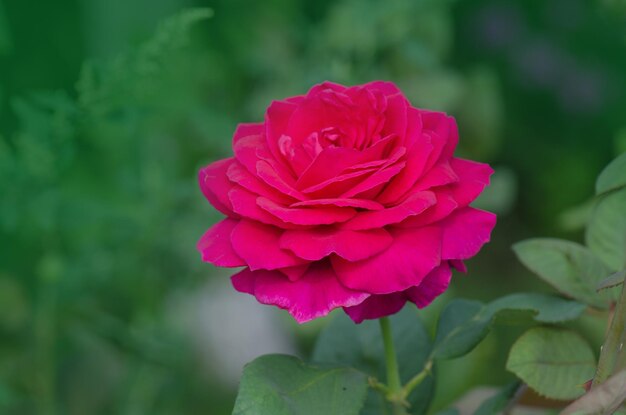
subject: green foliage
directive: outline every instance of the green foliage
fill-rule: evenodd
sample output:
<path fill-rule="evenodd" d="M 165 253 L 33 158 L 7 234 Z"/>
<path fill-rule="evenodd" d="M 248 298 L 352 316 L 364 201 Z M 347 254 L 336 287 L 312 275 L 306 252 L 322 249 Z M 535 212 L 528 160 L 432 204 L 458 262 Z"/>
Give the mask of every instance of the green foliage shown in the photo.
<path fill-rule="evenodd" d="M 580 396 L 584 393 L 583 384 L 593 377 L 595 370 L 595 358 L 593 352 L 587 342 L 576 332 L 561 329 L 540 327 L 531 329 L 516 341 L 510 352 L 506 367 L 510 371 L 514 373 L 538 393 L 549 398 L 564 400 L 572 399 Z"/>
<path fill-rule="evenodd" d="M 597 292 L 608 288 L 612 288 L 620 285 L 624 283 L 624 279 L 626 278 L 626 270 L 624 270 L 610 275 L 610 276 L 600 282 L 596 288 Z"/>
<path fill-rule="evenodd" d="M 476 415 L 495 415 L 503 412 L 508 405 L 512 398 L 514 398 L 520 387 L 520 382 L 512 382 L 504 387 L 496 394 L 482 403 L 473 414 Z"/>
<path fill-rule="evenodd" d="M 626 152 L 612 161 L 601 173 L 598 177 L 596 183 L 596 194 L 600 195 L 626 187 Z"/>
<path fill-rule="evenodd" d="M 577 302 L 565 300 L 557 297 L 534 293 L 519 293 L 500 298 L 486 305 L 480 302 L 458 299 L 452 300 L 442 312 L 439 321 L 432 354 L 435 358 L 447 359 L 454 358 L 467 354 L 479 344 L 488 333 L 494 318 L 499 315 L 514 312 L 524 312 L 530 314 L 536 322 L 551 323 L 568 321 L 577 318 L 584 310 L 585 306 Z"/>
<path fill-rule="evenodd" d="M 561 292 L 571 297 L 590 305 L 601 308 L 608 308 L 610 302 L 614 297 L 614 293 L 605 292 L 601 293 L 596 293 L 596 285 L 611 273 L 604 263 L 595 257 L 593 252 L 581 245 L 568 241 L 546 238 L 537 238 L 520 242 L 514 245 L 514 250 L 521 262 L 528 268 Z"/>
<path fill-rule="evenodd" d="M 606 194 L 600 197 L 593 212 L 587 228 L 586 239 L 587 244 L 592 251 L 609 266 L 611 270 L 615 271 L 626 269 L 626 213 L 626 188 L 623 188 Z"/>
<path fill-rule="evenodd" d="M 381 380 L 385 379 L 385 367 L 383 345 L 379 326 L 377 321 L 365 321 L 357 326 L 345 315 L 337 315 L 321 333 L 316 344 L 312 359 L 316 362 L 332 363 L 349 365 Z M 397 355 L 401 364 L 399 369 L 402 382 L 406 383 L 424 367 L 431 351 L 431 341 L 414 307 L 407 306 L 399 313 L 390 317 L 390 321 Z M 427 377 L 409 397 L 411 405 L 410 410 L 412 414 L 423 414 L 427 410 L 434 391 L 434 383 L 432 377 Z M 369 414 L 373 415 L 383 413 L 385 405 L 380 395 L 370 389 L 362 415 Z"/>
<path fill-rule="evenodd" d="M 586 394 L 568 406 L 561 414 L 564 415 L 572 415 L 576 414 L 583 415 L 608 415 L 616 413 L 619 408 L 626 400 L 626 371 L 621 371 L 610 378 L 604 383 L 596 387 Z"/>
<path fill-rule="evenodd" d="M 267 355 L 258 358 L 245 366 L 233 415 L 290 415 L 294 414 L 311 415 L 327 414 L 332 415 L 358 415 L 365 401 L 367 386 L 367 376 L 351 368 L 341 367 L 307 365 L 295 357 L 283 355 Z"/>

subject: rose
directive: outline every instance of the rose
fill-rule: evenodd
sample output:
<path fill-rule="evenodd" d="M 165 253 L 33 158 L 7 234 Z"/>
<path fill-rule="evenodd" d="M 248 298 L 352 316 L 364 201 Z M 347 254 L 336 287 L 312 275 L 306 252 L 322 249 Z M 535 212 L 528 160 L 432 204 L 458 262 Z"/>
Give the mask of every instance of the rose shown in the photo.
<path fill-rule="evenodd" d="M 215 162 L 199 171 L 200 187 L 210 203 L 228 217 L 209 229 L 197 244 L 203 260 L 224 267 L 246 267 L 231 278 L 236 290 L 254 295 L 259 302 L 287 309 L 299 323 L 325 315 L 341 306 L 355 322 L 382 317 L 399 311 L 408 300 L 422 308 L 447 289 L 453 268 L 465 271 L 463 260 L 473 257 L 488 240 L 495 223 L 495 214 L 468 207 L 489 182 L 492 170 L 488 165 L 452 157 L 459 137 L 455 120 L 443 113 L 414 108 L 394 84 L 386 82 L 375 82 L 350 88 L 327 82 L 313 87 L 306 95 L 273 102 L 267 110 L 264 123 L 239 124 L 233 139 L 234 157 Z"/>

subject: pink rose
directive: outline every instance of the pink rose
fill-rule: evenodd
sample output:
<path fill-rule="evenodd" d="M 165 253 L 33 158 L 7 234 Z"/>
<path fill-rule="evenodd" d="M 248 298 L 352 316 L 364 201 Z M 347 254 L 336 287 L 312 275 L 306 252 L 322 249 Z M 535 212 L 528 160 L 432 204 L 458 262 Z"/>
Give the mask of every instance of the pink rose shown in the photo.
<path fill-rule="evenodd" d="M 215 162 L 200 170 L 199 181 L 203 193 L 213 206 L 227 216 L 204 234 L 197 245 L 204 261 L 223 267 L 246 267 L 231 278 L 236 290 L 254 295 L 259 302 L 287 309 L 300 324 L 324 315 L 341 306 L 356 323 L 396 313 L 409 301 L 423 308 L 448 288 L 453 267 L 464 272 L 464 260 L 474 256 L 489 239 L 496 219 L 494 214 L 468 207 L 488 184 L 493 171 L 489 165 L 452 157 L 459 137 L 455 120 L 443 113 L 414 108 L 393 83 L 375 82 L 349 88 L 328 82 L 314 86 L 306 95 L 273 102 L 267 110 L 264 123 L 239 124 L 233 139 L 234 157 Z"/>

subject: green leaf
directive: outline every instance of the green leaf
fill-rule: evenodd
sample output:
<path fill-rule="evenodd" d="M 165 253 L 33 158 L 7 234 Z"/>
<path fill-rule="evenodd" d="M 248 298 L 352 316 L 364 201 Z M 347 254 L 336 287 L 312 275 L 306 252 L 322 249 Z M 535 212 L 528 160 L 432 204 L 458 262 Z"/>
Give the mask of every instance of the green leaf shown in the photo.
<path fill-rule="evenodd" d="M 603 280 L 597 285 L 596 290 L 599 291 L 609 288 L 612 288 L 620 285 L 624 283 L 624 279 L 626 278 L 626 270 L 617 272 L 610 275 L 610 276 Z"/>
<path fill-rule="evenodd" d="M 515 293 L 495 300 L 486 306 L 488 315 L 490 313 L 495 315 L 508 310 L 526 312 L 530 312 L 534 320 L 541 323 L 556 323 L 574 320 L 580 316 L 587 307 L 578 301 L 564 299 L 553 295 L 538 293 Z"/>
<path fill-rule="evenodd" d="M 589 415 L 607 415 L 615 413 L 618 408 L 623 404 L 626 399 L 626 371 L 622 371 L 607 380 L 607 381 L 595 387 L 589 392 L 568 406 L 561 414 L 564 415 L 582 414 Z"/>
<path fill-rule="evenodd" d="M 441 314 L 438 325 L 433 350 L 433 357 L 447 359 L 461 356 L 472 350 L 487 334 L 489 325 L 491 324 L 492 316 L 483 316 L 482 313 L 485 308 L 482 302 L 460 299 L 455 299 L 448 304 Z"/>
<path fill-rule="evenodd" d="M 604 195 L 597 203 L 587 227 L 586 238 L 586 242 L 590 249 L 602 260 L 609 266 L 611 271 L 619 271 L 626 268 L 626 188 Z"/>
<path fill-rule="evenodd" d="M 501 413 L 506 408 L 508 404 L 515 396 L 520 387 L 520 383 L 516 381 L 509 384 L 504 387 L 495 395 L 484 401 L 474 413 L 474 415 L 495 415 Z"/>
<path fill-rule="evenodd" d="M 448 359 L 458 357 L 468 353 L 481 342 L 488 333 L 494 317 L 503 315 L 510 311 L 521 312 L 528 314 L 537 322 L 552 323 L 568 321 L 577 318 L 586 308 L 584 304 L 545 294 L 531 293 L 517 293 L 497 299 L 485 306 L 482 302 L 459 299 L 451 301 L 441 314 L 438 325 L 436 337 L 433 348 L 433 358 Z"/>
<path fill-rule="evenodd" d="M 511 349 L 507 363 L 505 368 L 515 374 L 538 393 L 552 399 L 567 400 L 577 398 L 584 393 L 583 384 L 593 377 L 596 363 L 592 349 L 586 341 L 576 332 L 561 329 L 540 327 L 531 329 L 519 338 Z"/>
<path fill-rule="evenodd" d="M 384 382 L 386 374 L 383 345 L 378 321 L 369 320 L 357 325 L 344 315 L 337 315 L 321 333 L 314 349 L 313 361 L 349 365 L 375 377 Z M 406 306 L 403 310 L 390 318 L 396 353 L 398 357 L 400 376 L 403 384 L 409 381 L 412 377 L 423 369 L 431 350 L 431 340 L 418 315 L 415 307 Z M 408 396 L 411 404 L 410 413 L 421 414 L 426 412 L 434 391 L 434 380 L 429 376 Z M 384 403 L 381 396 L 375 391 L 371 390 L 362 414 L 378 415 L 384 412 Z"/>
<path fill-rule="evenodd" d="M 610 302 L 615 296 L 611 293 L 596 293 L 596 286 L 602 279 L 611 272 L 592 252 L 583 246 L 572 242 L 547 238 L 537 238 L 516 243 L 513 248 L 520 261 L 528 268 L 561 292 L 573 298 L 599 308 L 607 308 Z"/>
<path fill-rule="evenodd" d="M 306 364 L 296 357 L 284 355 L 266 355 L 256 359 L 245 366 L 233 412 L 233 415 L 317 415 L 321 414 L 338 415 L 355 415 L 359 414 L 365 400 L 368 385 L 366 375 L 352 368 L 333 366 L 315 366 Z"/>
<path fill-rule="evenodd" d="M 626 153 L 623 153 L 611 162 L 600 174 L 596 182 L 596 194 L 598 195 L 622 188 L 622 187 L 626 187 Z"/>

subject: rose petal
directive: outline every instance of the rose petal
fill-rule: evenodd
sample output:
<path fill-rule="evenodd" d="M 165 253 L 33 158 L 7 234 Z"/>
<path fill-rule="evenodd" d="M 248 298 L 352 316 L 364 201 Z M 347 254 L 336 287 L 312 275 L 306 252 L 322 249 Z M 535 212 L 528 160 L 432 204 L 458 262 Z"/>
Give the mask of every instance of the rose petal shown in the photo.
<path fill-rule="evenodd" d="M 259 178 L 260 178 L 270 186 L 283 193 L 299 200 L 304 200 L 307 198 L 302 193 L 295 189 L 295 184 L 290 180 L 286 180 L 284 175 L 279 174 L 275 167 L 275 165 L 265 160 L 259 160 L 256 165 L 256 172 Z"/>
<path fill-rule="evenodd" d="M 409 149 L 406 159 L 406 166 L 388 185 L 385 189 L 377 198 L 380 203 L 387 204 L 396 202 L 402 198 L 414 185 L 423 173 L 429 153 L 432 151 L 433 147 L 428 140 L 428 136 L 423 136 L 422 140 L 413 143 Z"/>
<path fill-rule="evenodd" d="M 402 161 L 390 166 L 379 170 L 363 180 L 363 181 L 341 195 L 340 198 L 350 198 L 357 197 L 369 190 L 387 182 L 401 171 L 405 166 L 406 162 Z"/>
<path fill-rule="evenodd" d="M 385 122 L 382 131 L 383 136 L 391 134 L 396 134 L 401 137 L 404 137 L 407 127 L 407 113 L 409 104 L 405 97 L 400 93 L 388 97 L 387 104 L 387 108 L 384 115 L 385 117 Z"/>
<path fill-rule="evenodd" d="M 354 149 L 337 147 L 329 147 L 321 151 L 298 179 L 295 186 L 299 189 L 305 189 L 331 179 L 341 173 L 342 171 L 358 162 L 362 157 L 360 152 Z"/>
<path fill-rule="evenodd" d="M 306 262 L 305 264 L 282 268 L 279 269 L 280 272 L 287 276 L 290 281 L 296 281 L 302 277 L 307 271 L 311 264 Z"/>
<path fill-rule="evenodd" d="M 227 175 L 228 179 L 244 188 L 254 194 L 270 198 L 284 204 L 289 204 L 293 203 L 297 200 L 284 194 L 269 186 L 264 182 L 259 179 L 242 166 L 239 162 L 235 161 L 228 166 Z"/>
<path fill-rule="evenodd" d="M 249 136 L 241 137 L 234 143 L 233 148 L 235 157 L 251 174 L 256 174 L 256 163 L 260 160 L 268 160 L 272 158 L 271 154 L 264 138 L 262 135 L 251 135 Z"/>
<path fill-rule="evenodd" d="M 332 227 L 318 228 L 308 230 L 295 230 L 285 231 L 280 239 L 280 247 L 291 251 L 297 256 L 307 260 L 316 261 L 326 257 L 333 253 L 349 261 L 358 261 L 379 253 L 385 250 L 392 242 L 392 236 L 384 229 L 374 229 L 366 231 L 339 230 Z"/>
<path fill-rule="evenodd" d="M 343 92 L 348 88 L 344 86 L 336 83 L 334 83 L 329 81 L 325 81 L 321 83 L 316 85 L 315 85 L 307 91 L 306 97 L 312 97 L 316 96 L 321 92 L 327 90 L 332 90 L 338 92 Z"/>
<path fill-rule="evenodd" d="M 365 291 L 374 294 L 385 294 L 405 290 L 412 286 L 418 285 L 429 272 L 440 263 L 441 247 L 441 229 L 437 226 L 432 226 L 406 230 L 394 228 L 389 229 L 394 241 L 384 252 L 361 261 L 351 262 L 336 256 L 331 257 L 332 264 L 341 282 L 348 288 Z"/>
<path fill-rule="evenodd" d="M 341 225 L 341 229 L 349 229 L 354 230 L 379 228 L 387 225 L 401 222 L 411 216 L 418 215 L 436 203 L 436 198 L 435 193 L 426 191 L 417 193 L 412 195 L 400 204 L 386 209 L 374 211 L 360 212 L 353 218 Z"/>
<path fill-rule="evenodd" d="M 286 229 L 294 229 L 301 228 L 301 226 L 287 223 L 259 207 L 257 203 L 258 195 L 254 194 L 239 186 L 235 186 L 229 191 L 228 196 L 234 211 L 235 212 L 245 218 L 252 219 L 267 224 Z"/>
<path fill-rule="evenodd" d="M 330 199 L 316 199 L 304 201 L 299 202 L 291 204 L 290 207 L 319 206 L 332 205 L 340 207 L 352 207 L 370 210 L 380 210 L 384 209 L 384 206 L 372 200 L 358 199 L 336 198 Z"/>
<path fill-rule="evenodd" d="M 407 301 L 407 298 L 403 291 L 396 293 L 381 295 L 372 295 L 360 304 L 352 307 L 344 307 L 344 310 L 353 321 L 358 324 L 367 319 L 376 319 L 394 314 L 401 310 Z"/>
<path fill-rule="evenodd" d="M 233 136 L 233 145 L 235 145 L 239 139 L 249 136 L 254 135 L 258 136 L 263 134 L 265 127 L 264 123 L 241 123 L 237 125 L 235 132 Z"/>
<path fill-rule="evenodd" d="M 222 213 L 228 216 L 238 216 L 233 213 L 233 207 L 228 197 L 228 193 L 233 186 L 227 177 L 226 172 L 230 165 L 234 162 L 234 158 L 229 158 L 217 161 L 201 169 L 198 174 L 198 179 L 201 190 L 208 201 L 218 210 Z"/>
<path fill-rule="evenodd" d="M 400 223 L 395 226 L 406 228 L 413 228 L 420 227 L 432 224 L 445 218 L 451 214 L 458 207 L 458 203 L 446 192 L 435 192 L 436 198 L 437 199 L 436 203 L 427 209 L 422 213 L 418 215 L 409 217 Z"/>
<path fill-rule="evenodd" d="M 370 168 L 341 174 L 337 176 L 324 181 L 318 184 L 302 190 L 302 192 L 308 196 L 316 199 L 333 197 L 346 192 L 361 181 L 369 174 L 373 173 L 379 169 L 377 168 Z"/>
<path fill-rule="evenodd" d="M 426 168 L 427 171 L 440 161 L 444 161 L 451 158 L 458 142 L 458 130 L 455 119 L 441 112 L 434 112 L 421 110 L 423 125 L 423 134 L 429 134 L 434 150 L 430 153 Z"/>
<path fill-rule="evenodd" d="M 459 177 L 459 182 L 450 186 L 450 191 L 452 196 L 460 206 L 467 206 L 478 197 L 485 187 L 489 185 L 490 177 L 494 171 L 489 165 L 468 160 L 456 158 L 451 158 L 451 166 Z"/>
<path fill-rule="evenodd" d="M 491 232 L 495 225 L 496 221 L 496 215 L 492 213 L 472 208 L 466 207 L 458 210 L 437 225 L 443 228 L 442 259 L 468 259 L 477 254 L 481 247 L 489 241 Z"/>
<path fill-rule="evenodd" d="M 289 281 L 280 271 L 251 271 L 247 268 L 235 275 L 231 278 L 234 288 L 238 291 L 254 295 L 259 302 L 276 306 L 288 310 L 298 323 L 303 323 L 326 315 L 335 308 L 353 306 L 359 304 L 367 298 L 369 294 L 348 289 L 339 283 L 330 265 L 326 262 L 313 264 L 301 278 L 296 281 Z"/>
<path fill-rule="evenodd" d="M 412 287 L 405 292 L 408 299 L 412 302 L 416 304 L 419 308 L 423 308 L 430 304 L 433 300 L 446 291 L 450 282 L 452 274 L 449 265 L 444 262 L 438 267 L 431 271 L 418 286 Z"/>
<path fill-rule="evenodd" d="M 279 243 L 283 230 L 276 227 L 244 219 L 238 222 L 232 231 L 231 239 L 233 248 L 237 255 L 244 260 L 251 270 L 264 269 L 270 270 L 304 264 L 306 262 L 289 251 L 279 248 Z"/>
<path fill-rule="evenodd" d="M 459 177 L 447 160 L 443 162 L 439 163 L 427 172 L 417 181 L 412 190 L 413 191 L 427 190 L 436 187 L 448 185 L 459 181 Z"/>
<path fill-rule="evenodd" d="M 213 225 L 200 239 L 197 244 L 197 250 L 201 253 L 203 261 L 211 263 L 217 266 L 228 267 L 234 267 L 245 266 L 246 264 L 237 254 L 232 247 L 231 238 L 232 231 L 239 221 L 233 219 L 227 218 Z"/>
<path fill-rule="evenodd" d="M 297 208 L 282 206 L 269 199 L 260 196 L 256 201 L 257 205 L 262 209 L 270 213 L 283 222 L 299 225 L 327 225 L 346 221 L 355 216 L 356 212 L 353 208 L 332 206 L 318 207 L 312 208 L 307 207 Z"/>
<path fill-rule="evenodd" d="M 393 83 L 388 81 L 373 81 L 363 85 L 363 88 L 380 90 L 382 92 L 386 95 L 393 95 L 401 93 L 400 89 Z"/>
<path fill-rule="evenodd" d="M 277 160 L 281 160 L 287 162 L 280 150 L 278 145 L 279 139 L 282 135 L 287 134 L 287 129 L 292 116 L 300 104 L 286 101 L 273 101 L 268 108 L 265 117 L 266 135 L 265 133 L 266 144 L 274 158 Z"/>

